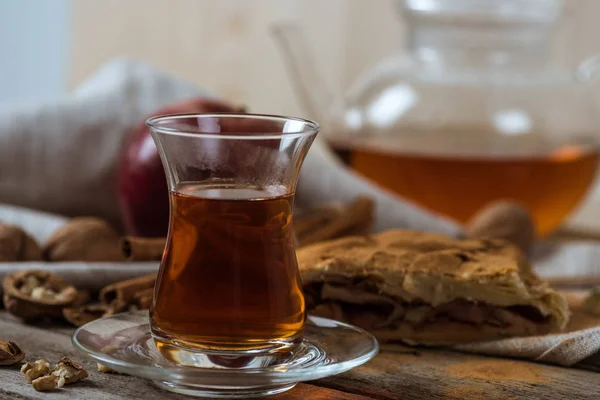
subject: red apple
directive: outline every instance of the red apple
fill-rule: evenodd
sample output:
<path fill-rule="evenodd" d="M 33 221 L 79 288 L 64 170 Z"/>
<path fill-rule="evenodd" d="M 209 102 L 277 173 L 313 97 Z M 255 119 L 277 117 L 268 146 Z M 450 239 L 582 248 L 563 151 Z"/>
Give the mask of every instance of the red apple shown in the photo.
<path fill-rule="evenodd" d="M 157 237 L 166 236 L 168 230 L 169 212 L 169 203 L 167 183 L 160 157 L 144 120 L 131 133 L 125 142 L 125 147 L 120 161 L 118 175 L 118 199 L 122 220 L 126 234 L 145 237 Z M 148 117 L 167 114 L 229 112 L 244 112 L 243 108 L 238 108 L 220 101 L 204 98 L 194 98 L 164 107 Z"/>

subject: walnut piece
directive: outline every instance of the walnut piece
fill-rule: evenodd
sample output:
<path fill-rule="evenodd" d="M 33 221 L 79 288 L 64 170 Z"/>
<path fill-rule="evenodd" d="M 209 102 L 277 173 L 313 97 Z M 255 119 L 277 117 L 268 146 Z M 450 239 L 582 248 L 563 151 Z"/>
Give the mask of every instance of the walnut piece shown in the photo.
<path fill-rule="evenodd" d="M 88 377 L 88 374 L 82 366 L 75 363 L 67 357 L 64 357 L 60 360 L 59 360 L 51 374 L 58 377 L 58 387 L 61 387 L 66 384 L 70 384 L 79 381 Z"/>
<path fill-rule="evenodd" d="M 125 261 L 124 257 L 121 252 L 120 243 L 120 235 L 105 221 L 101 219 L 93 217 L 80 217 L 73 219 L 53 233 L 43 247 L 43 258 L 48 261 Z"/>
<path fill-rule="evenodd" d="M 5 277 L 2 284 L 4 295 L 3 299 L 6 309 L 12 314 L 23 319 L 28 320 L 45 317 L 62 317 L 62 310 L 67 307 L 79 305 L 87 300 L 87 296 L 81 296 L 75 287 L 65 282 L 58 276 L 48 272 L 36 270 L 26 270 L 11 274 Z"/>
<path fill-rule="evenodd" d="M 40 377 L 34 380 L 31 383 L 34 389 L 41 392 L 47 391 L 51 391 L 59 387 L 59 378 L 54 375 L 45 375 L 47 376 Z"/>
<path fill-rule="evenodd" d="M 24 359 L 25 353 L 18 347 L 16 343 L 9 341 L 0 340 L 0 365 L 12 365 L 17 363 Z"/>
<path fill-rule="evenodd" d="M 51 369 L 49 364 L 45 359 L 41 359 L 31 363 L 27 363 L 22 366 L 21 371 L 25 376 L 26 382 L 32 383 L 36 379 L 45 375 L 49 373 Z"/>

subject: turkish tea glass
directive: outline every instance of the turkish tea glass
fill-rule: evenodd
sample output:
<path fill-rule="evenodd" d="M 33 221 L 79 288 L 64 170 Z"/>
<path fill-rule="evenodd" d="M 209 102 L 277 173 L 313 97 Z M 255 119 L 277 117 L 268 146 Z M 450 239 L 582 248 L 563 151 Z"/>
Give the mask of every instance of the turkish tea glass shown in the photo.
<path fill-rule="evenodd" d="M 162 160 L 170 192 L 170 224 L 168 237 L 155 288 L 150 314 L 150 327 L 155 342 L 162 355 L 178 364 L 224 368 L 248 368 L 281 363 L 301 341 L 306 316 L 305 305 L 295 254 L 292 226 L 292 211 L 296 186 L 301 165 L 319 129 L 318 123 L 298 118 L 245 114 L 192 114 L 153 117 L 147 121 Z"/>

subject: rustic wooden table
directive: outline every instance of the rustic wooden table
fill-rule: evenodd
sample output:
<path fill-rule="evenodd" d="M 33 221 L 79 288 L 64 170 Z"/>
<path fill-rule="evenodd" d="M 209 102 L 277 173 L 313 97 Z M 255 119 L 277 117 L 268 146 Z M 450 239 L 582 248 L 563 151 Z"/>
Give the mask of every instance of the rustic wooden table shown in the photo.
<path fill-rule="evenodd" d="M 347 373 L 321 380 L 298 385 L 289 392 L 271 398 L 275 400 L 337 400 L 400 399 L 420 400 L 433 399 L 459 399 L 463 400 L 488 399 L 546 399 L 559 400 L 600 399 L 600 373 L 578 369 L 569 369 L 514 360 L 499 359 L 445 351 L 390 346 L 384 348 L 374 360 Z M 65 325 L 26 325 L 4 311 L 0 311 L 0 339 L 16 341 L 26 354 L 27 361 L 43 358 L 53 363 L 63 356 L 68 356 L 82 363 L 91 375 L 88 379 L 63 389 L 47 393 L 39 393 L 26 383 L 17 366 L 0 367 L 0 399 L 49 399 L 81 398 L 88 400 L 131 399 L 182 399 L 187 397 L 160 390 L 142 379 L 128 376 L 97 373 L 95 363 L 84 359 L 71 345 L 71 336 L 73 329 Z"/>

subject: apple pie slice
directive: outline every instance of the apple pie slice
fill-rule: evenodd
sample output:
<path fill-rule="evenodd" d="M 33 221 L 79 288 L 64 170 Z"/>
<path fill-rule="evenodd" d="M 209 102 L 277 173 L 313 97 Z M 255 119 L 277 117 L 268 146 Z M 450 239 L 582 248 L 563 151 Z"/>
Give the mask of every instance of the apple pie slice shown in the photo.
<path fill-rule="evenodd" d="M 443 345 L 474 342 L 507 337 L 545 334 L 563 329 L 568 322 L 569 312 L 565 298 L 535 276 L 524 254 L 513 245 L 503 240 L 459 240 L 436 234 L 399 230 L 393 230 L 370 236 L 350 237 L 318 243 L 300 249 L 297 254 L 309 313 L 348 322 L 368 330 L 384 341 L 402 341 L 412 344 Z"/>

